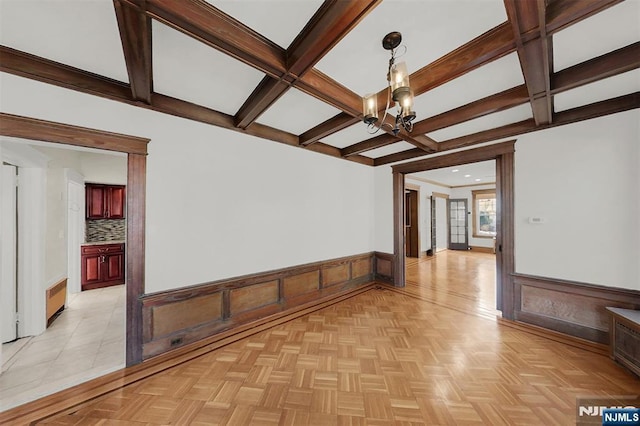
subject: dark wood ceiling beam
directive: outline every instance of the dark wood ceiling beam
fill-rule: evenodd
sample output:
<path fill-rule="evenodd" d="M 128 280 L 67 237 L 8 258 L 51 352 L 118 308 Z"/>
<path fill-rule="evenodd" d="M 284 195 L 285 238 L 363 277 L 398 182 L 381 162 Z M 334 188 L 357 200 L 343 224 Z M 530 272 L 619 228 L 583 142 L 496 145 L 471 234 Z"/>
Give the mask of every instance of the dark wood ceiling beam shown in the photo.
<path fill-rule="evenodd" d="M 551 76 L 551 94 L 555 94 L 635 69 L 640 68 L 640 41 L 630 45 L 576 65 L 559 72 Z M 521 85 L 484 98 L 415 123 L 414 128 L 414 133 L 428 133 L 473 119 L 521 105 L 529 101 L 528 91 L 526 85 Z"/>
<path fill-rule="evenodd" d="M 299 80 L 294 83 L 294 86 L 306 93 L 326 102 L 359 120 L 361 117 L 362 98 L 358 95 L 333 80 L 316 69 L 312 69 L 304 76 Z M 398 138 L 414 145 L 421 146 L 430 151 L 437 147 L 437 142 L 425 136 L 420 135 L 416 136 L 401 130 Z M 391 133 L 391 126 L 386 126 L 382 129 L 387 133 Z M 388 123 L 392 126 L 392 122 Z"/>
<path fill-rule="evenodd" d="M 286 52 L 286 79 L 276 79 L 269 76 L 265 77 L 235 115 L 235 120 L 238 127 L 245 128 L 252 123 L 291 87 L 291 83 L 305 74 L 365 16 L 382 0 L 346 0 L 342 1 L 326 0 L 290 45 Z"/>
<path fill-rule="evenodd" d="M 546 29 L 548 36 L 556 32 L 604 10 L 621 2 L 623 0 L 555 0 L 548 3 L 546 10 Z"/>
<path fill-rule="evenodd" d="M 313 67 L 369 13 L 380 4 L 382 0 L 326 0 L 287 49 L 287 68 L 289 73 L 298 77 L 303 75 Z"/>
<path fill-rule="evenodd" d="M 545 16 L 545 0 L 528 1 L 512 0 L 504 0 L 506 11 L 513 29 L 519 59 L 528 91 L 534 118 L 538 125 L 551 123 L 553 110 L 552 101 L 550 94 L 550 76 L 552 69 L 551 45 L 550 40 L 546 35 Z"/>
<path fill-rule="evenodd" d="M 418 148 L 414 148 L 409 150 L 403 151 L 397 153 L 391 154 L 374 159 L 374 166 L 384 165 L 406 160 L 428 155 L 427 153 L 422 150 Z"/>
<path fill-rule="evenodd" d="M 515 50 L 516 46 L 510 23 L 505 22 L 463 45 L 410 75 L 411 87 L 416 97 L 422 94 L 495 60 Z M 388 89 L 384 88 L 377 93 L 378 105 L 385 106 L 388 95 Z"/>
<path fill-rule="evenodd" d="M 4 46 L 0 46 L 0 71 L 74 90 L 98 96 L 131 104 L 136 104 L 131 97 L 131 90 L 128 84 L 75 68 Z"/>
<path fill-rule="evenodd" d="M 247 64 L 271 76 L 278 78 L 282 77 L 286 71 L 286 53 L 284 49 L 235 19 L 227 15 L 203 0 L 186 0 L 182 1 L 168 0 L 145 0 L 143 10 L 146 14 L 175 29 Z M 136 0 L 121 0 L 136 6 Z"/>
<path fill-rule="evenodd" d="M 526 120 L 497 128 L 441 142 L 441 150 L 448 150 L 466 147 L 507 137 L 511 137 L 530 132 L 573 123 L 616 113 L 640 107 L 640 92 L 636 92 L 630 94 L 591 104 L 571 109 L 554 114 L 554 119 L 552 123 L 540 126 L 535 124 L 533 119 Z"/>
<path fill-rule="evenodd" d="M 635 69 L 640 68 L 640 41 L 630 45 L 557 72 L 552 77 L 552 83 L 551 92 L 554 94 L 626 72 Z"/>
<path fill-rule="evenodd" d="M 358 143 L 349 146 L 342 149 L 341 153 L 343 157 L 348 157 L 354 155 L 360 154 L 364 152 L 382 147 L 391 144 L 401 141 L 398 138 L 390 134 L 383 134 L 376 137 L 368 139 Z M 424 152 L 421 148 L 420 150 Z"/>
<path fill-rule="evenodd" d="M 414 73 L 410 77 L 412 88 L 416 97 L 417 96 L 509 53 L 515 50 L 515 42 L 509 24 L 505 22 Z M 324 98 L 322 93 L 312 93 L 317 87 L 324 87 L 322 80 L 323 75 L 321 73 L 312 75 L 307 74 L 308 78 L 303 78 L 301 89 L 327 102 L 356 117 L 361 117 L 362 98 L 354 93 L 344 94 L 339 88 L 333 89 L 330 98 L 341 96 L 341 108 L 329 99 Z M 378 92 L 378 105 L 385 106 L 388 95 L 387 87 Z M 339 124 L 333 129 L 322 127 L 324 137 L 343 129 Z M 437 149 L 431 141 L 422 141 L 432 150 Z M 422 133 L 414 129 L 413 134 Z M 403 136 L 397 140 L 406 140 Z M 348 111 L 343 106 L 349 107 Z M 383 113 L 383 108 L 379 111 Z M 312 132 L 315 128 L 308 131 Z"/>
<path fill-rule="evenodd" d="M 404 128 L 400 127 L 398 134 L 393 134 L 392 128 L 395 126 L 395 117 L 387 114 L 383 118 L 381 122 L 381 130 L 413 145 L 428 152 L 434 152 L 438 150 L 438 143 L 425 135 L 416 134 L 407 132 Z"/>
<path fill-rule="evenodd" d="M 574 123 L 634 109 L 640 108 L 640 92 L 635 92 L 630 94 L 556 113 L 552 123 L 545 125 L 537 125 L 533 119 L 526 120 L 519 122 L 441 142 L 439 152 L 463 148 L 483 143 L 527 133 Z M 375 166 L 382 165 L 426 155 L 425 153 L 412 149 L 373 160 Z"/>
<path fill-rule="evenodd" d="M 296 88 L 354 117 L 361 117 L 362 113 L 362 98 L 357 94 L 318 70 L 313 68 L 293 84 Z"/>
<path fill-rule="evenodd" d="M 466 121 L 504 110 L 524 104 L 529 101 L 529 97 L 527 89 L 525 85 L 521 85 L 481 99 L 468 104 L 442 113 L 418 122 L 414 124 L 414 132 L 421 133 L 429 133 L 450 126 L 462 123 Z"/>
<path fill-rule="evenodd" d="M 246 128 L 250 125 L 267 109 L 289 89 L 289 85 L 282 81 L 269 76 L 265 76 L 252 93 L 245 101 L 234 117 L 235 125 L 240 128 Z"/>
<path fill-rule="evenodd" d="M 151 103 L 151 94 L 153 90 L 152 65 L 152 30 L 151 19 L 138 9 L 118 0 L 114 0 L 114 6 L 130 85 L 133 99 L 147 103 Z"/>
<path fill-rule="evenodd" d="M 360 117 L 354 117 L 346 113 L 342 112 L 309 130 L 299 136 L 301 145 L 305 146 L 316 142 L 324 137 L 351 126 L 360 121 Z"/>

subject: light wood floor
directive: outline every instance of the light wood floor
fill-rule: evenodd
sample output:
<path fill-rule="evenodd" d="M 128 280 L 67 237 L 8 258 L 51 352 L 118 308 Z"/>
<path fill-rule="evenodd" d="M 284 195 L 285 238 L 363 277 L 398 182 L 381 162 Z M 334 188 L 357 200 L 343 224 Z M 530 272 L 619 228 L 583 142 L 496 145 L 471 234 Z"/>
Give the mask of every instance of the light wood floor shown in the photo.
<path fill-rule="evenodd" d="M 92 424 L 295 425 L 483 424 L 562 425 L 575 424 L 576 398 L 582 396 L 636 395 L 640 392 L 640 381 L 605 357 L 502 325 L 490 316 L 492 296 L 478 291 L 484 273 L 481 263 L 496 268 L 490 255 L 473 255 L 462 258 L 439 255 L 438 261 L 426 260 L 409 265 L 407 289 L 404 294 L 388 288 L 373 289 L 323 309 L 261 332 L 126 386 L 39 423 L 57 425 Z M 454 274 L 451 264 L 463 265 L 461 274 Z"/>

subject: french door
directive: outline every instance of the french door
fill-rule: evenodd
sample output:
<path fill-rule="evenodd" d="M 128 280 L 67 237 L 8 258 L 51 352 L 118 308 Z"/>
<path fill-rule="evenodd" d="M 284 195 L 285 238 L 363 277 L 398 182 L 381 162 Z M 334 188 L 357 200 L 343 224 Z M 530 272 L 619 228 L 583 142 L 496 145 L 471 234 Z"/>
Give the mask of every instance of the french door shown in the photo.
<path fill-rule="evenodd" d="M 452 250 L 468 250 L 469 246 L 468 239 L 468 218 L 467 199 L 449 199 L 448 203 L 449 231 L 448 248 Z"/>

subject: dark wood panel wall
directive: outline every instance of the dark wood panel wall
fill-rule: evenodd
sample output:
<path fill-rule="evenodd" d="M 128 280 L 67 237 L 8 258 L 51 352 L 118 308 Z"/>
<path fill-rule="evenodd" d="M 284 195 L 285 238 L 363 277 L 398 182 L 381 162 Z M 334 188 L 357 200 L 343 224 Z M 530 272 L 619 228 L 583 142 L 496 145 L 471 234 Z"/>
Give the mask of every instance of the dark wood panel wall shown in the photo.
<path fill-rule="evenodd" d="M 376 253 L 368 253 L 224 280 L 142 296 L 143 336 L 142 352 L 145 359 L 270 315 L 287 311 L 308 303 L 322 301 L 358 286 L 371 282 L 378 274 L 374 267 L 378 258 Z M 390 268 L 385 263 L 390 255 L 384 255 L 381 266 L 384 272 Z"/>
<path fill-rule="evenodd" d="M 394 255 L 392 254 L 381 252 L 375 252 L 375 277 L 376 281 L 394 285 Z"/>
<path fill-rule="evenodd" d="M 518 274 L 514 274 L 515 294 L 515 320 L 535 325 L 598 343 L 609 344 L 609 315 L 605 307 L 617 307 L 629 309 L 640 309 L 640 291 L 600 286 L 575 282 Z"/>

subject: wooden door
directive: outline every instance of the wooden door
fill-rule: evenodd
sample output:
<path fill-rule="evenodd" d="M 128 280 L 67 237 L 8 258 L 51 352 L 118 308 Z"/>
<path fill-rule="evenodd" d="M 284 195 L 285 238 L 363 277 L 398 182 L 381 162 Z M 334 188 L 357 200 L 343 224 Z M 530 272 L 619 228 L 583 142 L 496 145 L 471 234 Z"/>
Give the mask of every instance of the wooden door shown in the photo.
<path fill-rule="evenodd" d="M 106 195 L 108 200 L 107 205 L 106 217 L 113 219 L 120 219 L 125 217 L 125 186 L 110 186 L 107 190 Z"/>
<path fill-rule="evenodd" d="M 105 213 L 106 209 L 105 203 L 106 199 L 105 194 L 105 187 L 96 185 L 86 185 L 86 219 L 100 219 L 105 217 Z"/>
<path fill-rule="evenodd" d="M 90 255 L 83 255 L 81 259 L 82 263 L 81 266 L 82 272 L 81 270 L 82 282 L 81 280 L 82 289 L 85 290 L 87 285 L 98 283 L 103 281 L 103 276 L 102 255 L 98 254 L 92 254 Z"/>
<path fill-rule="evenodd" d="M 419 228 L 418 205 L 419 200 L 417 191 L 413 190 L 406 190 L 405 195 L 405 211 L 406 215 L 405 226 L 405 231 L 406 257 L 419 257 Z"/>
<path fill-rule="evenodd" d="M 124 253 L 114 254 L 106 255 L 103 263 L 104 271 L 104 281 L 108 282 L 115 281 L 121 283 L 124 279 Z"/>
<path fill-rule="evenodd" d="M 449 235 L 448 248 L 454 250 L 469 250 L 468 239 L 468 218 L 467 199 L 448 199 Z"/>

